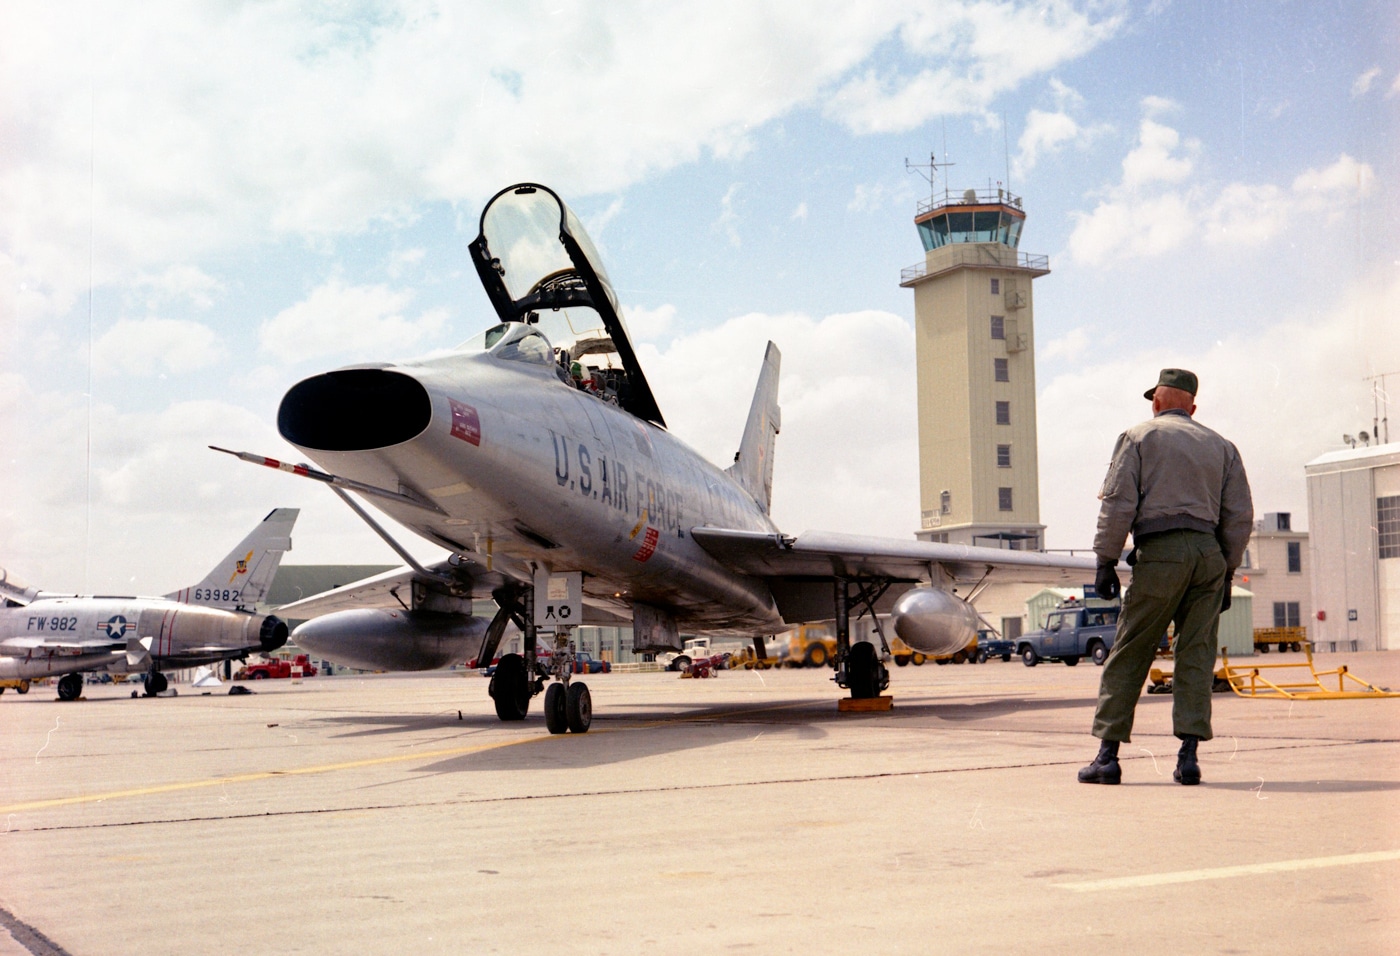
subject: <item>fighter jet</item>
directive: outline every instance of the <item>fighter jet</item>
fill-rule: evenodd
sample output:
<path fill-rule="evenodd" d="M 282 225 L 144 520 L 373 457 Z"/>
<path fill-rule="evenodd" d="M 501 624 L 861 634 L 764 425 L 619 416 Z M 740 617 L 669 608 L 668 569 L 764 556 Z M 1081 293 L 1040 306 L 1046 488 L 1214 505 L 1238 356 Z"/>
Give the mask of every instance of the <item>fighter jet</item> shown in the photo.
<path fill-rule="evenodd" d="M 240 458 L 325 482 L 402 555 L 409 566 L 282 607 L 281 614 L 310 619 L 293 633 L 297 645 L 362 667 L 431 668 L 472 657 L 489 662 L 509 621 L 521 628 L 524 653 L 503 655 L 489 689 L 501 720 L 520 720 L 552 676 L 543 707 L 550 732 L 587 731 L 593 713 L 587 687 L 573 680 L 571 632 L 576 625 L 631 625 L 636 651 L 681 650 L 680 631 L 751 636 L 762 655 L 763 638 L 804 622 L 835 621 L 837 637 L 837 683 L 857 699 L 875 697 L 889 685 L 882 654 L 868 641 L 850 644 L 850 614 L 892 613 L 895 632 L 910 646 L 929 655 L 955 652 L 971 640 L 979 620 L 969 601 L 996 579 L 1076 583 L 1093 574 L 1094 559 L 826 533 L 782 534 L 770 517 L 775 440 L 780 430 L 778 348 L 769 342 L 737 453 L 727 468 L 717 467 L 670 433 L 638 360 L 611 283 L 578 219 L 548 187 L 527 183 L 501 190 L 484 209 L 469 255 L 500 322 L 453 351 L 415 361 L 361 365 L 314 375 L 289 389 L 278 410 L 279 433 L 322 468 L 233 451 Z M 406 527 L 451 553 L 446 561 L 423 567 L 348 494 L 363 496 Z M 490 619 L 472 616 L 472 599 L 492 597 L 498 609 Z M 549 634 L 551 655 L 543 656 L 539 635 Z"/>
<path fill-rule="evenodd" d="M 198 584 L 161 597 L 62 595 L 19 586 L 0 571 L 0 678 L 21 679 L 61 675 L 56 689 L 61 700 L 74 700 L 82 693 L 83 671 L 146 672 L 144 686 L 150 696 L 164 691 L 169 684 L 161 669 L 196 666 L 273 651 L 287 642 L 288 626 L 278 617 L 253 612 L 256 604 L 265 597 L 285 551 L 291 548 L 290 533 L 300 509 L 275 509 Z"/>

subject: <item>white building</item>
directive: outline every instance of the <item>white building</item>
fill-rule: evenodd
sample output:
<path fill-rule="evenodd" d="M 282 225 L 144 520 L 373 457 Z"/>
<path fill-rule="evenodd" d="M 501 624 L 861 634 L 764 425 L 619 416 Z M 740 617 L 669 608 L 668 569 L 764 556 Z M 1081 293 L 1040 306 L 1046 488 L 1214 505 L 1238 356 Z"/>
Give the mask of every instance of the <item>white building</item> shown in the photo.
<path fill-rule="evenodd" d="M 1309 639 L 1322 650 L 1400 650 L 1400 442 L 1381 445 L 1326 454 L 1305 465 L 1308 493 L 1313 610 Z"/>
<path fill-rule="evenodd" d="M 1246 550 L 1244 563 L 1236 572 L 1236 583 L 1254 593 L 1252 628 L 1259 629 L 1310 626 L 1312 614 L 1311 556 L 1308 552 L 1309 533 L 1292 529 L 1291 513 L 1266 513 L 1257 523 Z"/>

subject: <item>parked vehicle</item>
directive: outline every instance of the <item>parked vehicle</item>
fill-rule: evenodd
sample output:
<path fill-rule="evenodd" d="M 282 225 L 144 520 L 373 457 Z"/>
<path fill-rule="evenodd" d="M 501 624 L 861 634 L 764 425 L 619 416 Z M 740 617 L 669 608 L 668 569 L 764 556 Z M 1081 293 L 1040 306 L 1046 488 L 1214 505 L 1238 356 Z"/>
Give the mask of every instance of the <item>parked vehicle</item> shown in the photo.
<path fill-rule="evenodd" d="M 1048 615 L 1045 628 L 1023 635 L 1016 646 L 1025 666 L 1034 666 L 1042 661 L 1060 661 L 1069 666 L 1075 666 L 1086 655 L 1101 667 L 1114 643 L 1119 607 L 1100 607 L 1088 608 L 1081 605 L 1062 606 Z"/>
<path fill-rule="evenodd" d="M 1018 651 L 1014 640 L 1002 638 L 989 628 L 978 631 L 977 661 L 983 663 L 993 657 L 999 657 L 1003 661 L 1010 661 L 1011 657 Z"/>
<path fill-rule="evenodd" d="M 274 658 L 270 660 L 252 663 L 240 669 L 235 675 L 235 679 L 271 679 L 290 678 L 294 676 L 307 677 L 315 676 L 319 671 L 306 654 L 300 654 L 292 659 Z"/>
<path fill-rule="evenodd" d="M 607 673 L 611 672 L 611 663 L 595 658 L 589 652 L 575 652 L 572 672 L 578 674 L 586 674 Z"/>
<path fill-rule="evenodd" d="M 30 679 L 4 679 L 0 681 L 0 694 L 3 694 L 6 688 L 14 688 L 18 694 L 27 694 L 31 683 Z"/>

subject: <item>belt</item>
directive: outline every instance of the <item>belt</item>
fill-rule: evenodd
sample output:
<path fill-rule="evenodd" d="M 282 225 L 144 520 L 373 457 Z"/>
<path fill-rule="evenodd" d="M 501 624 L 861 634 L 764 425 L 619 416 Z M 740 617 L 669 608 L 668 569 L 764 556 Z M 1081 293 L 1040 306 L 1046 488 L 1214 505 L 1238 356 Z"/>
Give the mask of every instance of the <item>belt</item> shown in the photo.
<path fill-rule="evenodd" d="M 1188 515 L 1168 515 L 1144 520 L 1135 524 L 1132 530 L 1135 543 L 1139 543 L 1146 537 L 1171 531 L 1184 530 L 1195 531 L 1214 535 L 1216 531 L 1216 524 Z"/>

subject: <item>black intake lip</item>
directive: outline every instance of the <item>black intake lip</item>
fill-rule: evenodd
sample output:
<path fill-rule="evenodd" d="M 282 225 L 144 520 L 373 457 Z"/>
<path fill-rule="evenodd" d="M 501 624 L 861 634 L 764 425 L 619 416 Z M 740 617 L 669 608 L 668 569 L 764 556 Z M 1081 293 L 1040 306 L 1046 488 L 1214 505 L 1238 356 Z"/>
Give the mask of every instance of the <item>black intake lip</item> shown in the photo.
<path fill-rule="evenodd" d="M 292 387 L 283 398 L 278 411 L 278 430 L 285 439 L 299 447 L 328 451 L 365 451 L 397 445 L 416 437 L 428 427 L 432 416 L 431 401 L 425 388 L 411 376 L 387 370 L 358 368 L 337 370 L 307 379 Z"/>

